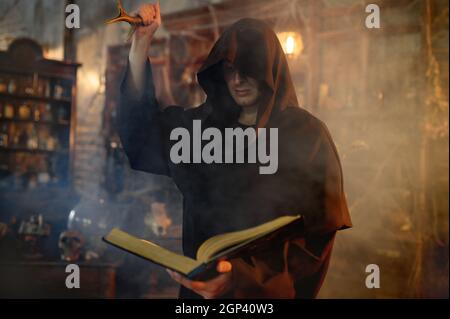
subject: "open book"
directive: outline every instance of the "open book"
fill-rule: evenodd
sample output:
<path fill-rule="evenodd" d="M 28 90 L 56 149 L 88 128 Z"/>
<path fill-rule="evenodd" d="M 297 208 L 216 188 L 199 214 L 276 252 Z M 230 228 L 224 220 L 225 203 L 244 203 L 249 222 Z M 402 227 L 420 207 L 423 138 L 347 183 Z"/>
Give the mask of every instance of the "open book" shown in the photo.
<path fill-rule="evenodd" d="M 197 251 L 196 259 L 177 254 L 151 242 L 133 236 L 116 228 L 103 238 L 104 241 L 133 254 L 180 273 L 191 279 L 204 280 L 216 275 L 215 270 L 217 261 L 224 258 L 231 259 L 252 251 L 262 249 L 276 240 L 285 240 L 292 236 L 298 236 L 303 230 L 303 218 L 298 214 L 297 216 L 283 216 L 261 225 L 243 230 L 221 234 L 211 237 L 202 244 Z"/>

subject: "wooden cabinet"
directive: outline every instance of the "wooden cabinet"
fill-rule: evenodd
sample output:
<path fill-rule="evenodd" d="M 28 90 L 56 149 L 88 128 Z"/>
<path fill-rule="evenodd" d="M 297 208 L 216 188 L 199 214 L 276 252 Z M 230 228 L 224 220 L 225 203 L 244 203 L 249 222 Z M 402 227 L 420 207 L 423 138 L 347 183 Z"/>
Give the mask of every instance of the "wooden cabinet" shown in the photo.
<path fill-rule="evenodd" d="M 42 48 L 34 41 L 27 39 L 17 39 L 9 46 L 8 50 L 0 53 L 0 190 L 9 189 L 23 190 L 40 186 L 66 186 L 71 184 L 71 171 L 74 146 L 74 141 L 76 110 L 75 105 L 76 83 L 76 75 L 79 64 L 75 64 L 45 59 L 42 54 Z"/>

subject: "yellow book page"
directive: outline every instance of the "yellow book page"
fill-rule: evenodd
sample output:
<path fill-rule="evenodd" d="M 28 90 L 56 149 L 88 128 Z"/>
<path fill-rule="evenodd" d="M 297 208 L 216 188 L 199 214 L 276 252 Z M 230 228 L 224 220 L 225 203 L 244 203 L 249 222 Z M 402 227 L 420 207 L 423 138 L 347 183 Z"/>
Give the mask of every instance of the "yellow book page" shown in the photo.
<path fill-rule="evenodd" d="M 300 214 L 296 216 L 284 216 L 258 226 L 239 231 L 221 234 L 210 238 L 201 245 L 197 251 L 197 261 L 202 262 L 206 262 L 219 252 L 225 249 L 239 244 L 250 239 L 268 234 L 300 218 Z"/>
<path fill-rule="evenodd" d="M 184 274 L 187 274 L 197 267 L 201 265 L 201 263 L 195 260 L 185 256 L 177 254 L 151 242 L 140 239 L 120 230 L 121 229 L 114 228 L 105 238 L 105 240 L 119 247 L 137 255 L 145 258 Z"/>

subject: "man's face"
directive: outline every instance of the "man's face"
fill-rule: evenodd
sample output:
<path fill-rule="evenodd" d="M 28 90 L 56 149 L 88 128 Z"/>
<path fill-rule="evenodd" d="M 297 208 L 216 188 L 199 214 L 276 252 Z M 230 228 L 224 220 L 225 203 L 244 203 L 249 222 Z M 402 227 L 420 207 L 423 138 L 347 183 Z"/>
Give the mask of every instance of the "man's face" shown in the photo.
<path fill-rule="evenodd" d="M 226 83 L 230 93 L 233 98 L 237 104 L 243 107 L 251 106 L 255 105 L 260 95 L 260 91 L 257 79 L 255 79 L 244 75 L 235 68 L 234 65 L 227 61 L 225 61 L 223 65 L 223 71 Z"/>

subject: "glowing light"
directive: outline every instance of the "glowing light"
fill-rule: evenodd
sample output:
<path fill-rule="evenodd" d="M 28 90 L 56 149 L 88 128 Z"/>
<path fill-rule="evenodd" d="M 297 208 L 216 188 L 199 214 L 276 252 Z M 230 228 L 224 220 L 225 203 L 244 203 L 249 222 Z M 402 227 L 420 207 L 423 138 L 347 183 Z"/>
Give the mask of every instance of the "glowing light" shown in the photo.
<path fill-rule="evenodd" d="M 64 53 L 62 45 L 57 47 L 44 47 L 43 50 L 43 54 L 44 58 L 48 59 L 57 60 L 63 60 L 64 58 Z"/>
<path fill-rule="evenodd" d="M 303 40 L 300 33 L 296 32 L 281 32 L 277 34 L 277 35 L 280 41 L 281 47 L 282 45 L 283 50 L 288 57 L 293 58 L 297 57 L 298 55 L 302 53 L 304 47 L 303 46 Z"/>
<path fill-rule="evenodd" d="M 286 46 L 285 44 L 286 50 L 286 54 L 293 54 L 295 49 L 295 40 L 292 36 L 288 36 L 286 40 Z"/>
<path fill-rule="evenodd" d="M 86 73 L 85 77 L 86 83 L 92 90 L 97 91 L 100 86 L 100 80 L 99 76 L 96 72 L 90 71 Z"/>
<path fill-rule="evenodd" d="M 71 210 L 69 215 L 69 219 L 71 220 L 74 219 L 75 215 L 76 214 L 74 210 Z"/>

